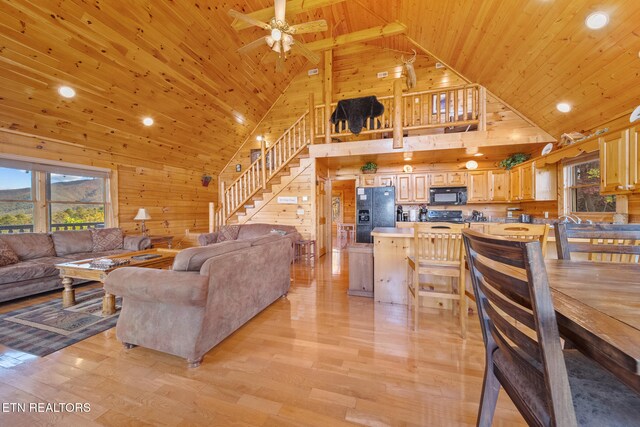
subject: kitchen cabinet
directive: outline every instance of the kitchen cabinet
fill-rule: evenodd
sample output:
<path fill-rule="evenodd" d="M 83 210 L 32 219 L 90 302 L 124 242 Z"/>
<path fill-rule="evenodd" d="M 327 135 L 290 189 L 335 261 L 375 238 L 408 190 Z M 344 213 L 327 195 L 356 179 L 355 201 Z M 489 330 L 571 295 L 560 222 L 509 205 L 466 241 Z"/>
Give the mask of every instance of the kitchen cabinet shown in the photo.
<path fill-rule="evenodd" d="M 363 174 L 359 176 L 359 187 L 372 187 L 376 186 L 376 175 L 374 174 Z"/>
<path fill-rule="evenodd" d="M 468 203 L 484 202 L 489 201 L 488 171 L 472 171 L 468 173 L 468 182 L 467 186 L 468 196 Z"/>
<path fill-rule="evenodd" d="M 383 174 L 379 174 L 377 175 L 376 176 L 376 186 L 395 186 L 396 176 L 396 175 Z"/>
<path fill-rule="evenodd" d="M 601 194 L 623 194 L 640 190 L 640 158 L 639 154 L 640 144 L 638 136 L 638 131 L 636 127 L 632 127 L 621 132 L 612 134 L 599 139 L 600 154 L 601 182 Z"/>
<path fill-rule="evenodd" d="M 520 168 L 512 168 L 509 173 L 509 189 L 510 187 L 509 196 L 509 200 L 515 202 L 520 201 L 522 198 L 521 174 Z"/>
<path fill-rule="evenodd" d="M 530 162 L 520 166 L 516 167 L 511 170 L 509 179 L 510 197 L 511 202 L 524 201 L 548 201 L 557 199 L 557 168 L 555 164 L 547 165 L 543 167 L 536 167 L 535 162 Z"/>
<path fill-rule="evenodd" d="M 531 201 L 535 200 L 535 174 L 533 162 L 521 167 L 521 177 L 522 199 L 520 200 L 527 201 Z"/>
<path fill-rule="evenodd" d="M 405 203 L 412 202 L 413 195 L 412 192 L 412 176 L 409 174 L 396 175 L 396 182 L 397 184 L 395 189 L 396 199 L 397 203 Z"/>
<path fill-rule="evenodd" d="M 474 171 L 468 172 L 467 182 L 468 196 L 468 203 L 493 202 L 505 202 L 509 200 L 509 173 L 505 170 L 490 170 L 488 171 Z"/>
<path fill-rule="evenodd" d="M 467 172 L 437 172 L 435 173 L 430 173 L 430 185 L 433 187 L 440 186 L 438 187 L 447 186 L 465 186 L 467 183 Z"/>
<path fill-rule="evenodd" d="M 429 203 L 429 184 L 428 186 L 429 174 L 413 174 L 412 177 L 411 187 L 413 191 L 413 202 L 424 203 Z"/>
<path fill-rule="evenodd" d="M 509 175 L 508 171 L 504 170 L 493 170 L 488 172 L 488 177 L 489 199 L 495 202 L 505 202 L 509 200 Z"/>

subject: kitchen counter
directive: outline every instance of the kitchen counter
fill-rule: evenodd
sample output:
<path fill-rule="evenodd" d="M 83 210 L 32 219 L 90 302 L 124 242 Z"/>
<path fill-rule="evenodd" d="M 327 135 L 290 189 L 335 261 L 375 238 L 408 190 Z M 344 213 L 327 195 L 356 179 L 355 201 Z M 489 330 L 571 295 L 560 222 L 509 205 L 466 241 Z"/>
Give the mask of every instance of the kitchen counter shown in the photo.
<path fill-rule="evenodd" d="M 407 227 L 377 227 L 372 230 L 371 235 L 375 237 L 413 237 L 413 223 L 405 222 L 401 224 L 412 224 Z"/>

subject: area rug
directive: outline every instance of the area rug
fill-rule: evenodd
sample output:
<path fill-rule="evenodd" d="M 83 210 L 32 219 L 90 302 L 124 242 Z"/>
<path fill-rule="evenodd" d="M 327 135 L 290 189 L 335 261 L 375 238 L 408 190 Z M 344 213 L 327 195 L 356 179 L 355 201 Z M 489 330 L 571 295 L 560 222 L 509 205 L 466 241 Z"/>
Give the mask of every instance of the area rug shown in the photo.
<path fill-rule="evenodd" d="M 38 356 L 44 356 L 71 345 L 115 326 L 121 305 L 121 298 L 116 298 L 116 313 L 107 317 L 102 317 L 102 297 L 105 292 L 101 289 L 94 289 L 82 293 L 78 293 L 76 297 L 77 304 L 68 308 L 62 308 L 62 298 L 27 307 L 0 315 L 0 344 L 27 353 Z"/>

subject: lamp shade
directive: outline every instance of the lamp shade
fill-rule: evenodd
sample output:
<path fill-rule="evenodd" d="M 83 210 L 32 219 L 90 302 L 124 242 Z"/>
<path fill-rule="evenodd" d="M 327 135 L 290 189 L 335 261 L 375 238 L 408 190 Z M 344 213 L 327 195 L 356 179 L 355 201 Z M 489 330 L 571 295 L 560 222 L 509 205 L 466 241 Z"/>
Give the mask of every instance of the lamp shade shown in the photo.
<path fill-rule="evenodd" d="M 149 220 L 152 218 L 151 217 L 148 213 L 145 208 L 139 208 L 139 209 L 135 217 L 134 216 L 134 220 Z"/>

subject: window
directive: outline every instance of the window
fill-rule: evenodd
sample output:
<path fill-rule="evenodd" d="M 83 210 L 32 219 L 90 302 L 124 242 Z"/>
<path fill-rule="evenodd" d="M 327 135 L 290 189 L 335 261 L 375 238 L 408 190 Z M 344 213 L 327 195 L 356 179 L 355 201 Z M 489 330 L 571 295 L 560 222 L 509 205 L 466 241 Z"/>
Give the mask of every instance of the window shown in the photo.
<path fill-rule="evenodd" d="M 73 230 L 99 227 L 104 227 L 105 219 L 105 179 L 101 177 L 70 175 L 55 173 L 47 173 L 46 181 L 47 185 L 47 198 L 49 225 L 49 231 L 64 230 Z"/>
<path fill-rule="evenodd" d="M 62 230 L 73 230 L 104 227 L 110 216 L 109 190 L 110 181 L 107 171 L 80 169 L 0 158 L 0 233 L 42 232 Z"/>
<path fill-rule="evenodd" d="M 606 196 L 600 194 L 600 163 L 598 159 L 595 159 L 573 164 L 566 166 L 565 172 L 567 193 L 566 194 L 567 206 L 570 212 L 584 213 L 595 212 L 615 212 L 616 208 L 615 196 Z"/>
<path fill-rule="evenodd" d="M 30 170 L 23 170 L 11 168 L 0 167 L 0 233 L 9 233 L 32 232 L 34 224 L 34 218 L 33 175 Z"/>

